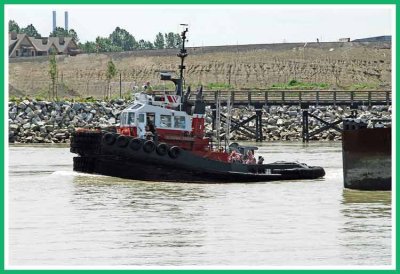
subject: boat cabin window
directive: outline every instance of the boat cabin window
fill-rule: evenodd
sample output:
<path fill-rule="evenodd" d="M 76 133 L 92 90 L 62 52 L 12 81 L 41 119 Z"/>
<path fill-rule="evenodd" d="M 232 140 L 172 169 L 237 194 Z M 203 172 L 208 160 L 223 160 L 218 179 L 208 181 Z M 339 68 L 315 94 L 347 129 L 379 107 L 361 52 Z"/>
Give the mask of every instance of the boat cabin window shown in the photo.
<path fill-rule="evenodd" d="M 185 121 L 185 117 L 183 116 L 175 116 L 174 119 L 174 127 L 176 128 L 185 129 L 186 125 Z"/>
<path fill-rule="evenodd" d="M 154 120 L 155 122 L 155 113 L 146 113 L 146 122 L 149 126 L 149 124 L 153 124 L 153 125 L 155 124 Z"/>
<path fill-rule="evenodd" d="M 139 124 L 140 123 L 144 123 L 145 121 L 145 114 L 142 113 L 137 116 L 139 116 L 138 119 Z"/>
<path fill-rule="evenodd" d="M 137 109 L 141 107 L 143 105 L 141 104 L 137 104 L 133 106 L 132 105 L 131 109 Z"/>
<path fill-rule="evenodd" d="M 160 126 L 163 127 L 172 127 L 172 119 L 171 115 L 160 115 Z"/>
<path fill-rule="evenodd" d="M 127 122 L 128 125 L 134 125 L 135 123 L 135 113 L 131 112 L 132 113 L 128 113 L 128 117 Z"/>
<path fill-rule="evenodd" d="M 121 115 L 120 120 L 120 124 L 122 125 L 126 125 L 127 123 L 127 119 L 126 121 L 127 117 L 127 113 L 126 112 L 122 112 Z"/>

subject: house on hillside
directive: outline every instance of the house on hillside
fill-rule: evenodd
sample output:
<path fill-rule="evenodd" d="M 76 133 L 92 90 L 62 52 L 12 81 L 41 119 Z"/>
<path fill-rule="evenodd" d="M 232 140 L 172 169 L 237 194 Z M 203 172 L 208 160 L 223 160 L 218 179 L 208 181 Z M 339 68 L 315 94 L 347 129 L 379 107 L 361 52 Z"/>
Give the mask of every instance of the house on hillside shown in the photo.
<path fill-rule="evenodd" d="M 80 53 L 78 46 L 74 40 L 70 37 L 47 37 L 39 38 L 29 37 L 25 34 L 18 34 L 14 32 L 9 33 L 9 58 L 21 57 L 46 56 L 52 54 L 62 54 L 74 56 Z"/>
<path fill-rule="evenodd" d="M 50 37 L 47 39 L 52 42 L 57 49 L 59 55 L 60 54 L 65 54 L 74 56 L 80 53 L 80 51 L 77 44 L 76 43 L 72 38 L 73 37 Z"/>
<path fill-rule="evenodd" d="M 10 58 L 15 57 L 28 57 L 35 56 L 37 55 L 37 51 L 31 39 L 25 34 L 10 33 L 9 36 L 9 56 Z"/>
<path fill-rule="evenodd" d="M 37 51 L 36 55 L 39 56 L 45 56 L 53 54 L 58 54 L 59 50 L 58 49 L 54 44 L 53 41 L 49 41 L 49 39 L 48 38 L 44 38 L 38 39 L 32 38 L 31 40 L 35 47 Z"/>

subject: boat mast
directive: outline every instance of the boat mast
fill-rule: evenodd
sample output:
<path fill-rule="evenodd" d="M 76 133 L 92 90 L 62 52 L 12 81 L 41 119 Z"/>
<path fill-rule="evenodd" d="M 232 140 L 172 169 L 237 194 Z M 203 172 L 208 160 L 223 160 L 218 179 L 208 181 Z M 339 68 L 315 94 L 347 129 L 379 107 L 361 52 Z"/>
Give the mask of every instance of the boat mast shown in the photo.
<path fill-rule="evenodd" d="M 221 145 L 221 107 L 221 103 L 220 92 L 218 89 L 217 93 L 216 104 L 216 118 L 215 127 L 216 125 L 217 150 L 219 150 Z"/>
<path fill-rule="evenodd" d="M 184 60 L 187 56 L 187 50 L 185 49 L 186 35 L 187 31 L 188 33 L 188 28 L 185 28 L 181 34 L 182 41 L 182 45 L 180 51 L 177 55 L 181 60 L 181 63 L 179 67 L 180 75 L 177 88 L 177 95 L 179 96 L 183 96 L 183 75 L 185 67 L 184 64 Z M 189 26 L 186 24 L 181 24 L 181 26 Z"/>
<path fill-rule="evenodd" d="M 232 107 L 230 99 L 230 97 L 228 97 L 227 102 L 226 118 L 225 133 L 225 151 L 229 151 L 228 150 L 230 139 L 231 119 L 231 115 Z"/>

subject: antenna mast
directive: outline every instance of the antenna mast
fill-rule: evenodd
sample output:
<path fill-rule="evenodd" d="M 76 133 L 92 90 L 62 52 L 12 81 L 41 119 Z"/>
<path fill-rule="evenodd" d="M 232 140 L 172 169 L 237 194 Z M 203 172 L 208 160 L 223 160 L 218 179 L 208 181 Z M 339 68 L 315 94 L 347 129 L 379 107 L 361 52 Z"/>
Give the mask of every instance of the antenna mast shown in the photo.
<path fill-rule="evenodd" d="M 187 31 L 188 33 L 188 27 L 187 29 L 188 24 L 180 24 L 181 26 L 186 27 L 182 32 L 181 34 L 182 42 L 182 46 L 179 53 L 176 55 L 181 59 L 181 63 L 179 67 L 180 74 L 179 81 L 180 79 L 177 90 L 177 95 L 182 96 L 183 94 L 183 77 L 184 69 L 186 68 L 184 65 L 184 60 L 187 56 L 187 50 L 185 49 L 186 35 Z"/>

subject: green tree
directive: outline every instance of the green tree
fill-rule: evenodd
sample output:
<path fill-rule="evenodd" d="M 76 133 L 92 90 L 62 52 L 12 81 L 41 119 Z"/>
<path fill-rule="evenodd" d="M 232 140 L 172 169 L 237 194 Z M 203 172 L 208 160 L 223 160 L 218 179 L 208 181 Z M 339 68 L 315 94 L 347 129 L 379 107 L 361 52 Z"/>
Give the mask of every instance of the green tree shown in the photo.
<path fill-rule="evenodd" d="M 94 42 L 87 41 L 87 42 L 83 43 L 85 44 L 79 43 L 79 48 L 82 49 L 83 52 L 88 53 L 93 53 L 97 52 L 96 43 Z"/>
<path fill-rule="evenodd" d="M 52 32 L 51 32 L 49 36 L 52 37 L 72 37 L 75 42 L 79 42 L 79 39 L 77 34 L 75 30 L 73 29 L 71 29 L 68 31 L 61 27 L 56 27 L 56 29 Z"/>
<path fill-rule="evenodd" d="M 41 36 L 36 29 L 32 24 L 28 25 L 27 27 L 20 29 L 20 33 L 25 33 L 30 37 L 41 38 Z"/>
<path fill-rule="evenodd" d="M 156 36 L 154 43 L 154 47 L 157 49 L 163 49 L 164 47 L 164 37 L 160 31 Z"/>
<path fill-rule="evenodd" d="M 79 41 L 78 35 L 77 34 L 75 30 L 74 29 L 70 29 L 68 32 L 68 36 L 66 37 L 72 37 L 75 42 L 78 43 Z"/>
<path fill-rule="evenodd" d="M 154 49 L 154 47 L 153 43 L 149 41 L 145 41 L 145 49 Z"/>
<path fill-rule="evenodd" d="M 57 62 L 54 54 L 52 54 L 51 56 L 50 54 L 49 65 L 49 72 L 50 78 L 52 82 L 52 93 L 53 101 L 56 97 L 55 87 L 57 75 Z M 50 95 L 50 89 L 49 92 L 49 100 L 51 96 Z"/>
<path fill-rule="evenodd" d="M 138 45 L 138 49 L 146 49 L 146 41 L 142 39 L 140 41 L 139 39 Z"/>
<path fill-rule="evenodd" d="M 111 98 L 110 88 L 110 84 L 111 80 L 117 74 L 117 70 L 115 66 L 115 65 L 112 60 L 109 60 L 107 64 L 106 76 L 107 82 L 107 90 L 108 98 Z"/>
<path fill-rule="evenodd" d="M 170 32 L 169 33 L 165 33 L 165 47 L 168 48 L 175 48 L 175 37 L 174 33 Z"/>
<path fill-rule="evenodd" d="M 182 39 L 180 35 L 181 34 L 176 33 L 175 36 L 175 42 L 176 48 L 180 48 L 182 44 Z"/>
<path fill-rule="evenodd" d="M 20 33 L 20 28 L 18 24 L 13 20 L 9 20 L 8 24 L 9 28 L 9 32 L 13 32 Z"/>
<path fill-rule="evenodd" d="M 122 51 L 122 48 L 118 46 L 113 44 L 109 38 L 99 37 L 97 37 L 96 40 L 96 48 L 97 52 L 118 52 Z"/>
<path fill-rule="evenodd" d="M 179 34 L 176 34 L 172 32 L 170 32 L 165 34 L 165 47 L 168 48 L 179 48 L 179 47 L 181 43 L 181 38 Z"/>
<path fill-rule="evenodd" d="M 142 39 L 140 41 L 139 39 L 138 45 L 138 49 L 143 49 L 141 50 L 148 49 L 154 49 L 154 48 L 153 44 L 149 41 L 146 41 Z"/>
<path fill-rule="evenodd" d="M 56 27 L 49 35 L 51 37 L 67 37 L 68 35 L 68 30 L 67 32 L 64 28 L 60 27 Z"/>
<path fill-rule="evenodd" d="M 136 41 L 134 36 L 124 29 L 117 27 L 109 36 L 111 43 L 115 46 L 120 48 L 124 51 L 130 51 L 138 48 L 139 46 L 137 41 Z"/>

